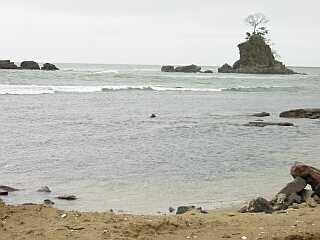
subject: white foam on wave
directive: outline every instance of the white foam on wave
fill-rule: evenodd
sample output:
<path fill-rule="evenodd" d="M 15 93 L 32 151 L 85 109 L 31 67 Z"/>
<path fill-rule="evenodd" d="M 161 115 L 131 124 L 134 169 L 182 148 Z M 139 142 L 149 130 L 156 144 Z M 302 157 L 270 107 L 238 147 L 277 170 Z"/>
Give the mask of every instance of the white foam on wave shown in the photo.
<path fill-rule="evenodd" d="M 110 73 L 114 74 L 118 74 L 120 72 L 117 70 L 101 70 L 103 71 L 98 71 L 91 73 L 94 74 L 106 74 Z"/>
<path fill-rule="evenodd" d="M 224 89 L 204 88 L 197 88 L 175 87 L 149 86 L 150 85 L 132 86 L 125 85 L 113 86 L 56 86 L 34 85 L 0 85 L 0 95 L 6 95 L 4 94 L 13 95 L 30 95 L 43 94 L 66 93 L 84 93 L 105 92 L 110 91 L 133 90 L 140 90 L 163 91 L 186 91 L 207 92 L 219 92 Z"/>

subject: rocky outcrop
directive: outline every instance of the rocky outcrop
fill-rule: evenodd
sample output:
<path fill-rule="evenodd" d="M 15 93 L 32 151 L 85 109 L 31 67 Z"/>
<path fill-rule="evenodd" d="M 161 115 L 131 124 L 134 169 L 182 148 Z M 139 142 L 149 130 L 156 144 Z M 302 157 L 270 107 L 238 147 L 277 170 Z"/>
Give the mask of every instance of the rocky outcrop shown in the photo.
<path fill-rule="evenodd" d="M 192 64 L 193 65 L 184 66 L 180 66 L 175 68 L 175 72 L 193 73 L 196 73 L 201 71 L 201 67 L 200 67 L 196 65 Z"/>
<path fill-rule="evenodd" d="M 287 111 L 280 113 L 280 117 L 285 118 L 304 118 L 315 119 L 319 119 L 320 117 L 320 108 L 311 108 L 309 109 L 296 109 Z"/>
<path fill-rule="evenodd" d="M 175 67 L 171 65 L 165 65 L 167 66 L 162 66 L 161 69 L 162 72 L 175 72 Z"/>
<path fill-rule="evenodd" d="M 192 65 L 182 66 L 175 67 L 171 65 L 166 65 L 161 67 L 161 71 L 164 72 L 174 72 L 191 73 L 212 73 L 212 71 L 211 70 L 207 70 L 203 72 L 201 71 L 201 67 L 193 64 Z"/>
<path fill-rule="evenodd" d="M 40 70 L 40 67 L 38 63 L 34 61 L 23 61 L 20 66 L 20 69 L 27 70 Z"/>
<path fill-rule="evenodd" d="M 219 68 L 218 67 L 218 72 L 221 73 L 232 73 L 233 71 L 233 69 L 229 64 L 225 63 L 224 65 Z"/>
<path fill-rule="evenodd" d="M 41 70 L 52 71 L 60 70 L 53 64 L 49 63 L 45 63 L 41 68 Z"/>
<path fill-rule="evenodd" d="M 269 45 L 265 42 L 264 38 L 256 34 L 250 37 L 247 41 L 238 45 L 240 53 L 240 59 L 234 63 L 233 67 L 225 64 L 219 70 L 220 73 L 236 73 L 259 74 L 294 74 L 295 72 L 289 69 L 282 63 L 276 60 Z"/>
<path fill-rule="evenodd" d="M 14 63 L 9 60 L 0 60 L 0 69 L 17 69 L 18 67 L 18 66 L 14 64 Z"/>

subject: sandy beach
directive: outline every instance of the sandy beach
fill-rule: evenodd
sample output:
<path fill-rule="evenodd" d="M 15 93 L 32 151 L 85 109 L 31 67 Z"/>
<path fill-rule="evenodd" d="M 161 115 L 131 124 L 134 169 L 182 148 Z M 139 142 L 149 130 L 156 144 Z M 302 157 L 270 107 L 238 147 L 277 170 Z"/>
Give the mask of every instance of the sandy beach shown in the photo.
<path fill-rule="evenodd" d="M 197 239 L 209 240 L 216 239 L 242 239 L 307 240 L 320 239 L 319 221 L 320 219 L 320 207 L 311 208 L 302 203 L 298 208 L 271 214 L 242 214 L 237 212 L 236 209 L 227 209 L 216 211 L 211 211 L 207 214 L 203 214 L 196 212 L 191 212 L 181 215 L 144 216 L 109 213 L 95 213 L 69 212 L 42 205 L 28 205 L 12 206 L 1 203 L 0 210 L 0 239 L 7 240 L 34 239 L 41 240 L 84 239 L 88 240 L 99 239 L 145 239 L 164 239 L 168 240 Z"/>

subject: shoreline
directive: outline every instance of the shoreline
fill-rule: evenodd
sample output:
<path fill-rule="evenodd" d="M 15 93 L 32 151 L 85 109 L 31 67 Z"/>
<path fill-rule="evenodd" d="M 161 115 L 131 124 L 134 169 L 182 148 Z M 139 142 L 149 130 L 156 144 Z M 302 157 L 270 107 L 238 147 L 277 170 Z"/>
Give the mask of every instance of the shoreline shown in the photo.
<path fill-rule="evenodd" d="M 16 206 L 0 203 L 0 239 L 84 239 L 88 240 L 99 239 L 164 239 L 168 240 L 179 239 L 201 239 L 205 240 L 214 239 L 245 239 L 304 240 L 314 240 L 320 238 L 319 219 L 320 221 L 320 207 L 312 208 L 306 206 L 306 204 L 301 204 L 297 209 L 293 208 L 286 211 L 276 212 L 272 214 L 258 213 L 240 213 L 235 209 L 226 208 L 218 210 L 210 210 L 208 214 L 202 214 L 195 211 L 191 211 L 181 215 L 161 215 L 157 216 L 151 215 L 118 214 L 110 212 L 99 213 L 93 212 L 66 211 L 42 205 L 18 205 Z"/>

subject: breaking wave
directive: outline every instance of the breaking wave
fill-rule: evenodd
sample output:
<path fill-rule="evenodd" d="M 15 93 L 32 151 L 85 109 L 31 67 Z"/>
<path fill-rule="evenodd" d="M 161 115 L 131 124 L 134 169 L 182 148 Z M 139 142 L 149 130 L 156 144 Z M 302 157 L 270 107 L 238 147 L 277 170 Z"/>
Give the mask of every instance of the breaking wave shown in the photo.
<path fill-rule="evenodd" d="M 227 88 L 204 88 L 182 87 L 168 87 L 147 85 L 135 86 L 120 85 L 118 86 L 54 86 L 32 85 L 0 85 L 0 95 L 33 95 L 44 94 L 67 93 L 90 93 L 99 92 L 122 91 L 131 91 L 129 90 L 142 91 L 146 90 L 149 91 L 179 91 L 202 92 L 222 92 L 226 91 L 231 92 L 260 92 L 283 91 L 288 92 L 297 91 L 302 88 L 294 87 L 249 87 Z"/>

